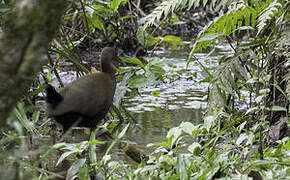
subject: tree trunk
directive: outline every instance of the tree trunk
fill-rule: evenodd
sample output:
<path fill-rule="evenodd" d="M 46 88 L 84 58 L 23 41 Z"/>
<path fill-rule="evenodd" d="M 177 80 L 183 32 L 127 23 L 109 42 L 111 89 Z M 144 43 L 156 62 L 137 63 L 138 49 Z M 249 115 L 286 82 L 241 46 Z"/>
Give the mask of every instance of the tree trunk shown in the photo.
<path fill-rule="evenodd" d="M 0 128 L 6 124 L 6 120 L 9 114 L 15 105 L 26 92 L 39 71 L 44 62 L 44 58 L 47 51 L 48 46 L 59 26 L 61 21 L 61 17 L 65 9 L 66 1 L 62 0 L 18 0 L 12 12 L 7 17 L 4 24 L 5 24 L 4 31 L 0 35 Z"/>

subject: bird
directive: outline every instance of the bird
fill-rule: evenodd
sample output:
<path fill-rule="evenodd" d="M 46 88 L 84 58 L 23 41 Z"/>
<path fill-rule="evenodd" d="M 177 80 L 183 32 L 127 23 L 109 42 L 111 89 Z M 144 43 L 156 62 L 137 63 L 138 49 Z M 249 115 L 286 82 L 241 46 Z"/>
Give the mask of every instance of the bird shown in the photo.
<path fill-rule="evenodd" d="M 52 85 L 48 84 L 46 88 L 46 92 L 47 112 L 49 117 L 53 117 L 56 121 L 63 126 L 64 132 L 68 130 L 73 126 L 90 128 L 92 130 L 97 127 L 98 123 L 105 117 L 111 106 L 113 102 L 113 98 L 115 93 L 116 85 L 115 72 L 111 64 L 118 59 L 117 52 L 115 48 L 109 47 L 105 47 L 102 51 L 100 59 L 101 69 L 100 71 L 93 71 L 89 74 L 81 77 L 70 83 L 63 88 L 58 92 Z"/>

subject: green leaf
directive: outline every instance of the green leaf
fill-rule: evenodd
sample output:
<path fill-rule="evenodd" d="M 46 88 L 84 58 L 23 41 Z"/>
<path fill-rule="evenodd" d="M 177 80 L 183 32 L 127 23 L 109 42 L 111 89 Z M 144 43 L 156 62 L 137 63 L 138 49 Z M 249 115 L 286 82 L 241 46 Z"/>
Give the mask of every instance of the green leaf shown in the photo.
<path fill-rule="evenodd" d="M 255 112 L 259 110 L 259 107 L 254 107 L 252 108 L 251 108 L 248 110 L 247 111 L 245 114 L 245 115 Z"/>
<path fill-rule="evenodd" d="M 40 112 L 39 111 L 35 111 L 34 113 L 33 111 L 32 119 L 33 123 L 37 122 L 38 121 L 40 116 Z"/>
<path fill-rule="evenodd" d="M 197 155 L 199 154 L 201 146 L 199 143 L 195 142 L 188 147 L 188 152 L 189 150 L 192 154 Z"/>
<path fill-rule="evenodd" d="M 249 84 L 252 84 L 258 82 L 258 78 L 252 78 L 246 81 L 248 82 L 245 83 Z"/>
<path fill-rule="evenodd" d="M 63 143 L 58 143 L 53 145 L 52 148 L 55 149 L 59 149 L 63 147 L 67 146 L 67 143 L 61 142 Z"/>
<path fill-rule="evenodd" d="M 91 140 L 86 143 L 90 145 L 97 144 L 105 144 L 105 142 L 99 140 L 93 139 L 95 140 Z"/>
<path fill-rule="evenodd" d="M 161 146 L 167 148 L 171 147 L 169 146 L 171 145 L 167 142 L 159 142 L 151 144 L 154 146 Z"/>
<path fill-rule="evenodd" d="M 129 85 L 130 88 L 139 88 L 149 86 L 154 84 L 154 82 L 153 82 L 151 78 L 151 80 L 143 75 L 137 75 L 135 76 L 130 80 Z"/>
<path fill-rule="evenodd" d="M 134 68 L 128 67 L 130 68 L 124 67 L 126 68 L 120 68 L 115 72 L 118 74 L 122 74 L 129 71 L 134 70 Z"/>
<path fill-rule="evenodd" d="M 214 122 L 214 117 L 212 116 L 207 116 L 206 118 L 205 116 L 204 123 L 204 124 L 207 130 L 208 133 L 210 129 Z"/>
<path fill-rule="evenodd" d="M 132 77 L 134 73 L 130 71 L 130 72 L 127 73 L 123 76 L 122 81 L 121 81 L 117 83 L 114 97 L 113 101 L 113 105 L 117 107 L 118 109 L 121 103 L 122 98 L 124 97 L 126 93 L 128 88 L 127 86 L 129 82 L 131 77 Z"/>
<path fill-rule="evenodd" d="M 290 138 L 285 145 L 285 149 L 288 150 L 290 150 Z"/>
<path fill-rule="evenodd" d="M 276 87 L 286 98 L 287 96 L 282 89 L 278 84 L 273 84 L 275 88 Z"/>
<path fill-rule="evenodd" d="M 127 124 L 123 130 L 122 130 L 118 136 L 118 139 L 120 139 L 124 136 L 130 125 L 131 124 Z"/>
<path fill-rule="evenodd" d="M 123 16 L 119 19 L 123 20 L 131 18 L 136 18 L 136 16 L 132 15 L 125 15 L 127 16 Z"/>
<path fill-rule="evenodd" d="M 145 46 L 147 48 L 152 46 L 161 40 L 161 38 L 159 37 L 154 37 L 150 35 L 148 35 L 145 39 L 145 43 L 146 41 Z"/>
<path fill-rule="evenodd" d="M 179 127 L 186 133 L 190 135 L 192 135 L 192 132 L 197 129 L 196 126 L 195 127 L 192 123 L 188 122 L 182 122 Z"/>
<path fill-rule="evenodd" d="M 35 90 L 31 92 L 29 92 L 28 96 L 31 97 L 32 97 L 37 95 L 45 89 L 47 85 L 43 84 L 41 84 L 38 89 Z M 50 74 L 51 76 L 51 73 Z"/>
<path fill-rule="evenodd" d="M 139 65 L 141 67 L 143 67 L 144 66 L 142 62 L 143 61 L 141 61 L 137 58 L 136 57 L 126 58 L 122 57 L 120 58 L 122 62 L 134 64 Z"/>
<path fill-rule="evenodd" d="M 248 138 L 249 137 L 245 134 L 247 133 L 244 133 L 240 134 L 240 135 L 236 141 L 236 145 L 239 145 L 237 146 L 241 145 L 242 142 Z"/>
<path fill-rule="evenodd" d="M 103 31 L 105 30 L 104 25 L 100 18 L 99 18 L 97 14 L 93 14 L 92 18 L 91 19 L 92 23 L 94 27 L 100 30 L 104 30 Z"/>
<path fill-rule="evenodd" d="M 193 137 L 198 135 L 202 130 L 203 129 L 198 129 L 193 131 L 192 130 L 192 135 Z M 200 127 L 200 126 L 199 125 L 199 127 Z"/>
<path fill-rule="evenodd" d="M 163 37 L 163 41 L 171 44 L 179 45 L 183 45 L 184 43 L 181 38 L 173 35 L 168 35 Z"/>
<path fill-rule="evenodd" d="M 257 97 L 256 96 L 255 101 L 258 103 L 260 103 L 264 97 L 265 96 L 261 95 Z"/>
<path fill-rule="evenodd" d="M 58 160 L 56 164 L 57 167 L 64 159 L 70 155 L 79 152 L 76 150 L 72 150 L 74 151 L 69 151 L 62 154 L 60 158 Z"/>
<path fill-rule="evenodd" d="M 238 31 L 243 30 L 254 30 L 254 28 L 250 26 L 240 26 L 242 27 L 239 27 L 234 31 L 233 32 L 237 31 L 240 30 Z"/>
<path fill-rule="evenodd" d="M 84 163 L 83 167 L 80 168 L 77 177 L 78 175 L 78 179 L 84 180 L 91 179 L 90 176 L 90 168 L 85 164 Z"/>
<path fill-rule="evenodd" d="M 144 47 L 146 47 L 145 36 L 145 28 L 141 26 L 140 26 L 137 31 L 137 39 L 140 44 Z"/>
<path fill-rule="evenodd" d="M 125 5 L 126 4 L 128 0 L 122 0 L 122 5 Z"/>
<path fill-rule="evenodd" d="M 189 11 L 192 7 L 194 3 L 195 2 L 197 1 L 191 0 L 189 2 L 188 0 L 188 4 L 187 7 L 188 5 L 187 11 Z"/>
<path fill-rule="evenodd" d="M 247 47 L 258 46 L 264 45 L 267 39 L 268 38 L 263 38 L 261 39 L 255 39 L 247 43 L 244 43 L 239 46 L 243 47 Z"/>
<path fill-rule="evenodd" d="M 241 134 L 241 132 L 244 128 L 247 122 L 247 121 L 243 122 L 239 127 L 239 131 Z"/>
<path fill-rule="evenodd" d="M 223 36 L 225 34 L 221 33 L 212 33 L 214 34 L 210 34 L 202 37 L 197 40 L 197 42 L 210 41 L 215 39 L 220 36 Z"/>
<path fill-rule="evenodd" d="M 160 91 L 153 91 L 152 94 L 154 97 L 159 97 Z"/>
<path fill-rule="evenodd" d="M 167 72 L 163 69 L 164 68 L 158 65 L 153 65 L 149 67 L 149 70 L 153 73 L 159 77 L 160 76 L 161 76 Z"/>
<path fill-rule="evenodd" d="M 267 88 L 259 90 L 259 93 L 262 94 L 267 94 L 271 91 L 270 90 L 269 88 Z"/>
<path fill-rule="evenodd" d="M 67 172 L 66 179 L 75 179 L 73 178 L 74 176 L 74 175 L 78 173 L 80 168 L 85 164 L 86 160 L 87 159 L 84 158 L 80 159 L 76 159 L 72 165 L 68 170 Z"/>
<path fill-rule="evenodd" d="M 273 111 L 286 111 L 288 110 L 284 107 L 278 106 L 272 106 L 271 109 Z"/>
<path fill-rule="evenodd" d="M 180 136 L 181 136 L 182 132 L 182 131 L 179 127 L 175 127 L 171 129 L 168 131 L 166 138 L 167 136 L 167 139 L 171 138 L 173 136 L 172 140 L 171 141 L 171 147 L 173 147 L 173 146 L 177 141 Z"/>
<path fill-rule="evenodd" d="M 71 50 L 75 47 L 79 45 L 79 44 L 83 42 L 83 41 L 87 36 L 88 35 L 84 35 L 83 37 L 78 40 L 70 42 L 69 40 L 67 43 L 67 48 Z"/>
<path fill-rule="evenodd" d="M 114 0 L 110 2 L 109 7 L 113 12 L 116 12 L 121 2 L 121 0 Z"/>

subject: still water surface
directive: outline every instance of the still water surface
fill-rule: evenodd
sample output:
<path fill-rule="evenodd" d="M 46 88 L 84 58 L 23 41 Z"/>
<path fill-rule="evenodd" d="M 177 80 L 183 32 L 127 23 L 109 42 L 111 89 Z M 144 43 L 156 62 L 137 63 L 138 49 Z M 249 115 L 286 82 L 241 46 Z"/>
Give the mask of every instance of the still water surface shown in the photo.
<path fill-rule="evenodd" d="M 201 83 L 202 80 L 206 79 L 207 75 L 199 64 L 201 63 L 210 70 L 214 68 L 217 64 L 217 59 L 221 57 L 224 54 L 230 53 L 229 47 L 221 46 L 217 46 L 218 51 L 213 52 L 211 55 L 205 54 L 195 54 L 199 62 L 193 60 L 186 68 L 187 64 L 188 52 L 173 52 L 155 51 L 152 57 L 145 58 L 148 60 L 153 57 L 158 57 L 162 61 L 164 65 L 163 67 L 166 72 L 165 77 L 167 77 L 164 82 L 157 85 L 139 89 L 140 95 L 134 96 L 128 96 L 123 99 L 123 105 L 134 118 L 137 124 L 131 126 L 123 139 L 126 143 L 135 144 L 140 148 L 144 150 L 147 144 L 152 143 L 166 141 L 166 136 L 169 129 L 179 125 L 182 121 L 196 124 L 201 121 L 206 104 L 207 97 L 208 83 Z M 120 148 L 117 145 L 114 150 L 113 156 L 118 159 L 128 159 L 124 154 Z M 71 79 L 71 74 L 66 71 L 67 75 L 61 73 L 62 79 Z M 154 91 L 158 91 L 160 93 L 157 97 L 152 95 Z"/>
<path fill-rule="evenodd" d="M 206 79 L 207 75 L 199 64 L 200 62 L 211 71 L 217 64 L 217 59 L 228 53 L 232 53 L 230 47 L 224 46 L 217 46 L 216 51 L 212 51 L 211 55 L 200 53 L 195 55 L 199 62 L 193 61 L 187 65 L 188 52 L 155 52 L 155 56 L 159 57 L 165 64 L 164 68 L 166 72 L 165 76 L 170 77 L 175 76 L 174 80 L 165 82 L 158 85 L 139 89 L 140 96 L 130 96 L 124 98 L 123 104 L 137 122 L 138 127 L 129 128 L 125 138 L 128 141 L 133 142 L 142 147 L 146 147 L 146 145 L 150 143 L 166 141 L 166 136 L 169 129 L 177 126 L 182 122 L 190 122 L 197 125 L 201 120 L 206 107 L 208 83 L 199 82 Z M 160 93 L 158 97 L 153 96 L 152 92 L 159 91 Z"/>

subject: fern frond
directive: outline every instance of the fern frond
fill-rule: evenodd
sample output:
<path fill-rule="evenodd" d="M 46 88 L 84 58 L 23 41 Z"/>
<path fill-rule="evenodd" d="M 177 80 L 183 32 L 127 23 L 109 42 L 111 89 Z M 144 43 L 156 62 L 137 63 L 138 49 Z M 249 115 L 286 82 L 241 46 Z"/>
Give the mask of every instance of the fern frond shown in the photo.
<path fill-rule="evenodd" d="M 179 6 L 182 1 L 176 0 L 169 0 L 167 1 L 162 2 L 159 6 L 154 9 L 154 11 L 147 16 L 146 19 L 144 26 L 144 28 L 148 28 L 147 27 L 152 25 L 155 21 L 160 21 L 160 20 L 163 14 L 166 17 L 168 14 L 172 12 L 179 7 Z"/>
<path fill-rule="evenodd" d="M 258 31 L 258 35 L 261 32 L 266 25 L 266 22 L 270 19 L 271 19 L 275 12 L 278 12 L 277 6 L 278 7 L 282 5 L 276 0 L 274 1 L 265 9 L 260 13 L 258 20 L 258 26 L 257 24 Z"/>
<path fill-rule="evenodd" d="M 210 47 L 215 44 L 216 40 L 221 40 L 222 37 L 231 34 L 237 30 L 239 31 L 243 27 L 247 26 L 249 27 L 245 29 L 253 29 L 255 25 L 255 21 L 257 12 L 254 8 L 250 7 L 245 7 L 247 8 L 236 10 L 238 11 L 231 11 L 215 19 L 211 22 L 209 26 L 206 26 L 203 30 L 198 36 L 197 39 L 201 38 L 211 35 L 209 34 L 213 34 L 220 33 L 218 34 L 220 35 L 215 38 L 209 40 L 203 41 L 199 41 L 195 48 L 198 49 L 204 49 L 208 47 Z M 243 26 L 243 22 L 244 20 L 245 24 Z"/>
<path fill-rule="evenodd" d="M 187 10 L 189 10 L 193 7 L 195 8 L 199 6 L 200 5 L 205 6 L 208 1 L 209 0 L 166 0 L 168 1 L 163 1 L 160 5 L 155 8 L 152 13 L 145 17 L 145 22 L 143 27 L 146 29 L 148 27 L 152 25 L 153 25 L 154 22 L 160 22 L 161 18 L 166 18 L 168 15 L 176 10 L 180 10 L 186 7 L 187 7 Z M 222 3 L 225 4 L 231 0 L 223 0 Z M 216 2 L 216 0 L 212 3 L 215 4 Z"/>

